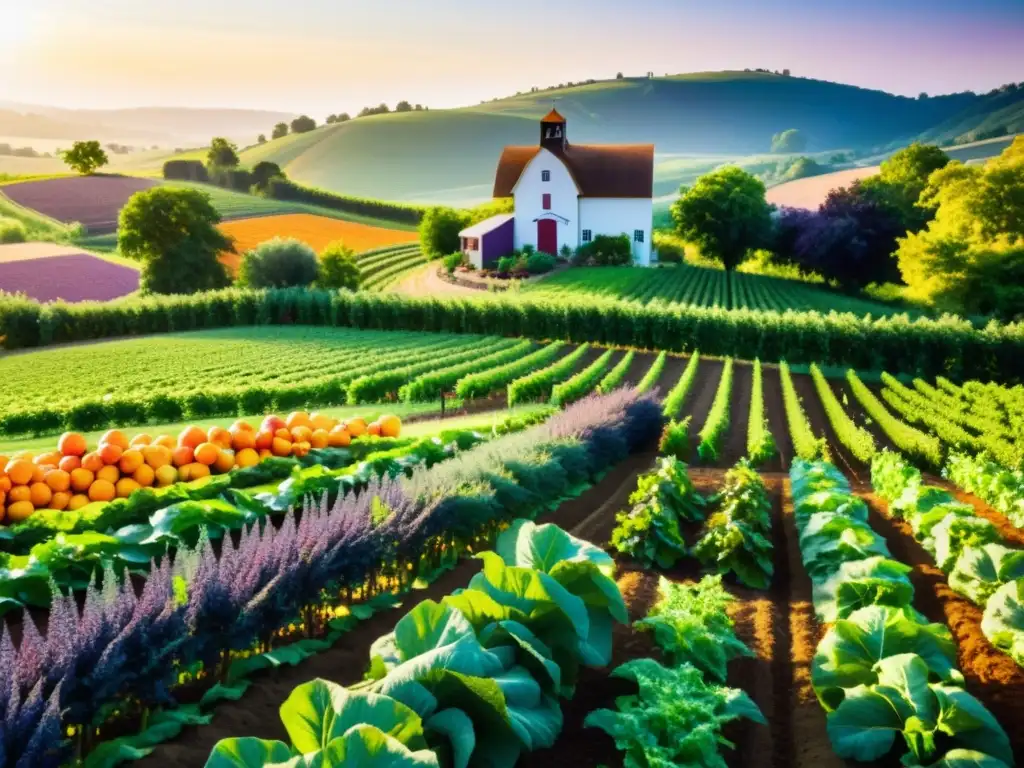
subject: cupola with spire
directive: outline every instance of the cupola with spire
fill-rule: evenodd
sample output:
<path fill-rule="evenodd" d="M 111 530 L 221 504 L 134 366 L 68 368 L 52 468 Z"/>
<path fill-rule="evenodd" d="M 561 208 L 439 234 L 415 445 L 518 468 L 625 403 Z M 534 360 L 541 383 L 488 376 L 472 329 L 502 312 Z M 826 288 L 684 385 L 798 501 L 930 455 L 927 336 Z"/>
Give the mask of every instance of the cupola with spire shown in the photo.
<path fill-rule="evenodd" d="M 556 109 L 552 109 L 541 121 L 541 134 L 540 147 L 559 153 L 567 147 L 566 120 Z"/>

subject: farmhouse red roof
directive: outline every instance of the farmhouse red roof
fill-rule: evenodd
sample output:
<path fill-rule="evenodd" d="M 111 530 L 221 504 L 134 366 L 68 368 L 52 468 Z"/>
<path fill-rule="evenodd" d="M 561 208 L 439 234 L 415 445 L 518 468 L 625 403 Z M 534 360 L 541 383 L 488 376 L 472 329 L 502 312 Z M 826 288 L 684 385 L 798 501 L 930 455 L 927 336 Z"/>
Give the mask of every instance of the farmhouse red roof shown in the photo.
<path fill-rule="evenodd" d="M 583 197 L 628 198 L 651 198 L 653 194 L 653 167 L 654 145 L 573 145 L 555 153 L 566 165 Z M 538 146 L 509 146 L 504 149 L 497 168 L 493 197 L 510 197 L 524 169 L 542 148 Z"/>

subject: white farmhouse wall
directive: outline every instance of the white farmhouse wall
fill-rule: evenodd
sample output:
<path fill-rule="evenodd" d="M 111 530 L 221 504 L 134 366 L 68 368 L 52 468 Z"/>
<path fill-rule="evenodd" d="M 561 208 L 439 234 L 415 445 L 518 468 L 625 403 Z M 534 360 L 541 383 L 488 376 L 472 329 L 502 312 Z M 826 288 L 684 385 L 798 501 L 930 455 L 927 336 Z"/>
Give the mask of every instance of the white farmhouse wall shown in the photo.
<path fill-rule="evenodd" d="M 515 225 L 514 244 L 517 251 L 526 245 L 537 246 L 537 225 L 535 220 L 545 214 L 554 214 L 562 218 L 556 218 L 559 250 L 565 244 L 574 250 L 579 244 L 579 191 L 567 168 L 557 156 L 545 149 L 541 149 L 525 168 L 513 190 L 515 205 Z M 551 210 L 544 210 L 542 196 L 546 193 L 551 195 Z M 550 181 L 542 182 L 542 173 L 550 170 Z"/>
<path fill-rule="evenodd" d="M 634 261 L 639 265 L 648 266 L 651 260 L 653 213 L 653 203 L 652 199 L 636 198 L 580 198 L 579 203 L 579 230 L 590 229 L 593 235 L 620 235 L 624 233 L 629 237 L 633 247 Z M 634 230 L 643 230 L 644 234 L 643 243 L 634 242 Z"/>

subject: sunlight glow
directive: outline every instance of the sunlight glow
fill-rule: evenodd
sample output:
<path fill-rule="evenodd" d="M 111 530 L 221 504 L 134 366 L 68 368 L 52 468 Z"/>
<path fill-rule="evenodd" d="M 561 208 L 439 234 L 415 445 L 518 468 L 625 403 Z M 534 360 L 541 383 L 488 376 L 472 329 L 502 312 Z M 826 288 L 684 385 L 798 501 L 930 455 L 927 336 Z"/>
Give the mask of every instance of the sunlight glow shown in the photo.
<path fill-rule="evenodd" d="M 31 36 L 34 18 L 27 8 L 15 6 L 4 8 L 0 14 L 0 45 L 11 45 L 27 43 Z"/>

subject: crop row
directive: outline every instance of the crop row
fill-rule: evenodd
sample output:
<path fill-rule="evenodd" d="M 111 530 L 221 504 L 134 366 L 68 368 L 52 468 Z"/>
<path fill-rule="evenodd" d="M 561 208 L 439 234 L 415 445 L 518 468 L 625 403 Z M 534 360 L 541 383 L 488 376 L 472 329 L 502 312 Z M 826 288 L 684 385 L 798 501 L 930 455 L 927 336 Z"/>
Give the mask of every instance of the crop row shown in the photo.
<path fill-rule="evenodd" d="M 963 687 L 963 676 L 957 668 L 957 649 L 947 626 L 929 623 L 913 609 L 914 587 L 908 577 L 912 568 L 891 559 L 885 541 L 867 524 L 868 510 L 863 500 L 852 494 L 844 476 L 831 464 L 796 461 L 790 472 L 801 558 L 813 584 L 813 604 L 820 621 L 831 625 L 818 645 L 811 668 L 811 683 L 827 715 L 826 723 L 833 750 L 839 757 L 866 762 L 880 761 L 903 737 L 903 765 L 1014 765 L 1009 738 L 991 713 Z"/>
<path fill-rule="evenodd" d="M 904 452 L 932 467 L 937 468 L 942 465 L 942 455 L 941 444 L 938 439 L 908 425 L 894 417 L 863 382 L 852 369 L 845 375 L 854 396 L 866 412 L 885 433 L 895 446 Z"/>
<path fill-rule="evenodd" d="M 733 377 L 733 362 L 731 358 L 724 361 L 722 373 L 713 402 L 707 416 L 706 421 L 699 434 L 701 441 L 698 446 L 698 453 L 701 459 L 707 461 L 715 461 L 721 453 L 723 439 L 730 427 L 730 401 L 732 393 Z"/>
<path fill-rule="evenodd" d="M 827 444 L 824 438 L 816 438 L 810 424 L 794 386 L 788 364 L 783 362 L 778 365 L 785 412 L 790 435 L 794 450 L 795 456 L 806 461 L 811 461 L 822 458 L 827 451 Z"/>
<path fill-rule="evenodd" d="M 567 355 L 546 367 L 516 379 L 509 384 L 507 389 L 509 406 L 550 397 L 552 389 L 555 385 L 567 379 L 572 373 L 576 365 L 589 351 L 589 345 L 583 344 Z"/>
<path fill-rule="evenodd" d="M 977 495 L 1008 518 L 1017 528 L 1024 528 L 1024 473 L 1020 470 L 1009 470 L 984 455 L 953 454 L 949 455 L 943 474 L 957 485 L 970 493 Z"/>
<path fill-rule="evenodd" d="M 896 454 L 884 453 L 878 456 L 872 466 L 872 483 L 889 505 L 890 515 L 906 519 L 923 549 L 931 555 L 937 567 L 948 575 L 949 586 L 982 609 L 981 631 L 994 646 L 1010 655 L 1018 665 L 1024 666 L 1024 550 L 1006 546 L 996 526 L 989 520 L 977 514 L 971 505 L 957 501 L 954 496 L 941 488 L 925 485 L 920 473 Z"/>
<path fill-rule="evenodd" d="M 9 764 L 36 765 L 55 764 L 93 742 L 111 712 L 144 713 L 164 704 L 182 669 L 194 670 L 200 684 L 212 685 L 240 654 L 273 645 L 277 628 L 296 622 L 307 638 L 327 635 L 337 606 L 349 604 L 353 591 L 365 600 L 393 585 L 404 588 L 418 575 L 428 577 L 460 552 L 491 542 L 502 521 L 536 515 L 656 436 L 662 421 L 657 405 L 626 390 L 580 402 L 540 426 L 484 444 L 403 481 L 389 480 L 373 484 L 366 492 L 343 495 L 331 506 L 310 500 L 300 518 L 287 513 L 282 527 L 256 526 L 243 530 L 238 541 L 226 536 L 218 554 L 204 537 L 195 548 L 161 560 L 151 572 L 137 600 L 130 581 L 120 582 L 109 568 L 102 590 L 89 581 L 83 614 L 73 598 L 56 593 L 44 638 L 25 614 L 22 645 L 15 651 L 5 633 L 0 679 L 0 702 L 10 715 L 2 735 L 3 752 Z M 512 477 L 522 491 L 509 495 L 504 489 Z"/>
<path fill-rule="evenodd" d="M 772 457 L 776 451 L 776 444 L 770 430 L 765 410 L 762 367 L 759 360 L 755 360 L 753 365 L 752 378 L 752 391 L 748 418 L 747 437 L 747 454 L 751 462 L 756 465 L 762 463 Z"/>
<path fill-rule="evenodd" d="M 991 324 L 979 329 L 966 320 L 893 317 L 876 319 L 851 315 L 646 306 L 596 297 L 585 301 L 538 299 L 529 295 L 462 297 L 408 297 L 391 294 L 334 292 L 285 289 L 258 291 L 230 289 L 184 296 L 136 298 L 96 305 L 37 304 L 21 297 L 0 298 L 0 335 L 9 349 L 95 339 L 218 327 L 275 324 L 329 325 L 386 330 L 415 330 L 485 334 L 683 352 L 697 348 L 709 355 L 849 367 L 928 376 L 945 375 L 960 379 L 995 376 L 1010 382 L 1024 379 L 1024 326 Z"/>
<path fill-rule="evenodd" d="M 635 354 L 634 350 L 628 350 L 619 361 L 601 380 L 596 388 L 599 393 L 606 394 L 621 386 L 633 362 Z"/>
<path fill-rule="evenodd" d="M 838 439 L 856 459 L 865 464 L 869 463 L 877 450 L 874 439 L 870 432 L 856 424 L 836 396 L 817 364 L 811 364 L 810 371 L 814 385 L 827 417 Z"/>
<path fill-rule="evenodd" d="M 667 357 L 667 352 L 660 352 L 652 363 L 648 370 L 636 386 L 641 393 L 649 391 L 660 379 L 666 363 Z"/>
<path fill-rule="evenodd" d="M 458 397 L 468 399 L 482 398 L 493 394 L 503 389 L 512 382 L 550 363 L 561 353 L 564 346 L 563 342 L 553 342 L 538 350 L 517 360 L 483 371 L 466 375 L 457 382 L 456 393 Z"/>
<path fill-rule="evenodd" d="M 562 383 L 556 384 L 552 387 L 551 402 L 555 406 L 560 407 L 576 401 L 590 393 L 599 383 L 607 369 L 615 350 L 608 349 L 589 365 Z"/>
<path fill-rule="evenodd" d="M 693 385 L 699 368 L 700 352 L 695 350 L 690 356 L 688 363 L 679 380 L 665 395 L 663 403 L 663 411 L 666 417 L 672 419 L 678 416 Z"/>
<path fill-rule="evenodd" d="M 494 367 L 501 366 L 525 357 L 533 348 L 533 342 L 523 341 L 498 350 L 488 355 L 421 374 L 410 380 L 398 389 L 398 396 L 405 402 L 426 401 L 436 398 L 452 390 L 464 378 L 473 374 L 488 371 Z"/>

